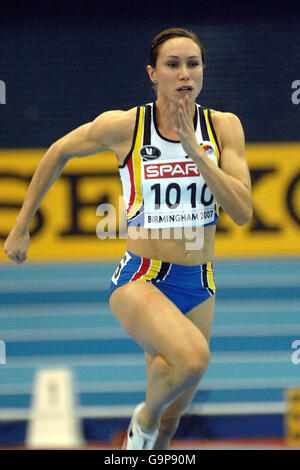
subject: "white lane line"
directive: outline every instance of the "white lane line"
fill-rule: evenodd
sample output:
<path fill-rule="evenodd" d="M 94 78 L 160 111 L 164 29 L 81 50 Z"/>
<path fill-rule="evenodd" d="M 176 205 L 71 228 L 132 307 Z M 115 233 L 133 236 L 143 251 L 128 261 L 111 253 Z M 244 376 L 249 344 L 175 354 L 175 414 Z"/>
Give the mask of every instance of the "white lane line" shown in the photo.
<path fill-rule="evenodd" d="M 1 340 L 6 341 L 25 342 L 32 341 L 43 342 L 51 340 L 53 341 L 72 340 L 94 340 L 131 338 L 127 332 L 117 323 L 114 327 L 89 327 L 85 328 L 69 327 L 67 329 L 63 326 L 50 329 L 44 329 L 18 330 L 1 330 Z M 300 337 L 300 324 L 277 325 L 259 324 L 258 326 L 246 325 L 222 326 L 215 326 L 212 330 L 212 338 L 237 338 L 270 337 L 274 336 L 279 337 L 291 336 L 296 338 Z"/>
<path fill-rule="evenodd" d="M 110 283 L 110 277 L 84 277 L 77 279 L 70 278 L 64 279 L 49 279 L 43 278 L 27 279 L 1 280 L 0 285 L 0 293 L 42 292 L 57 291 L 55 292 L 77 290 L 77 291 L 100 290 L 108 290 Z M 292 287 L 296 289 L 300 287 L 300 275 L 275 273 L 263 273 L 259 276 L 257 273 L 240 275 L 237 273 L 234 275 L 226 274 L 226 276 L 219 275 L 215 277 L 216 286 L 221 288 L 232 287 L 236 288 L 283 287 Z"/>
<path fill-rule="evenodd" d="M 271 390 L 291 388 L 299 388 L 300 384 L 300 378 L 290 377 L 274 377 L 268 379 L 264 378 L 238 379 L 234 378 L 222 379 L 205 379 L 198 388 L 199 393 L 202 391 L 229 390 L 235 391 L 240 390 L 263 390 L 267 389 Z M 92 382 L 76 381 L 76 391 L 78 394 L 87 393 L 127 393 L 144 392 L 146 384 L 146 377 L 145 380 L 129 381 L 125 380 L 107 381 L 96 381 Z M 0 390 L 0 395 L 18 395 L 32 393 L 33 389 L 32 383 L 22 384 L 2 384 Z"/>
<path fill-rule="evenodd" d="M 264 415 L 269 414 L 285 414 L 287 410 L 287 404 L 283 401 L 278 402 L 229 402 L 220 404 L 214 403 L 206 403 L 202 405 L 192 404 L 187 411 L 186 414 L 216 415 L 239 415 L 260 414 Z M 133 404 L 131 405 L 101 406 L 84 406 L 78 407 L 75 411 L 75 415 L 79 418 L 130 418 L 137 404 Z M 14 421 L 19 420 L 26 420 L 30 418 L 31 414 L 30 409 L 22 408 L 0 409 L 0 420 Z"/>

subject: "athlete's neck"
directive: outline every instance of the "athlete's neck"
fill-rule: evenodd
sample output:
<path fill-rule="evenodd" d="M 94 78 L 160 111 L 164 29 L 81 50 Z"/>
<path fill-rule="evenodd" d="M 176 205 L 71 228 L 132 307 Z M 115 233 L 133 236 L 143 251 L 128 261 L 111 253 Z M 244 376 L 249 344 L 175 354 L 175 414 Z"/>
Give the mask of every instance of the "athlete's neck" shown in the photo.
<path fill-rule="evenodd" d="M 163 135 L 167 134 L 170 135 L 177 135 L 174 128 L 179 127 L 178 114 L 178 102 L 172 102 L 168 101 L 158 98 L 155 104 L 156 106 L 156 121 L 158 128 Z M 193 119 L 195 112 L 195 103 L 193 101 L 190 105 L 191 107 Z"/>

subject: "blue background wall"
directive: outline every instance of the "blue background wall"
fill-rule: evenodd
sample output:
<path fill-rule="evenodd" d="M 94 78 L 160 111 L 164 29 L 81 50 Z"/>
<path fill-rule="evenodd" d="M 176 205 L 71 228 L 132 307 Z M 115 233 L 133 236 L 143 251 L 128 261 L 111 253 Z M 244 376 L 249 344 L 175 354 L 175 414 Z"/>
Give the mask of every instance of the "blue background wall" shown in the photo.
<path fill-rule="evenodd" d="M 243 122 L 247 141 L 293 141 L 299 139 L 299 107 L 291 102 L 292 82 L 300 78 L 300 21 L 296 6 L 290 2 L 279 3 L 247 2 L 233 6 L 229 3 L 173 2 L 167 5 L 163 2 L 118 2 L 114 0 L 106 3 L 96 2 L 32 5 L 28 2 L 17 6 L 10 2 L 2 12 L 0 39 L 0 79 L 6 82 L 7 104 L 0 107 L 0 131 L 1 147 L 47 147 L 56 139 L 78 126 L 93 119 L 103 111 L 111 109 L 126 109 L 154 99 L 146 70 L 148 51 L 152 38 L 163 29 L 174 26 L 188 27 L 199 35 L 206 49 L 206 63 L 204 89 L 197 101 L 208 107 L 236 113 Z"/>

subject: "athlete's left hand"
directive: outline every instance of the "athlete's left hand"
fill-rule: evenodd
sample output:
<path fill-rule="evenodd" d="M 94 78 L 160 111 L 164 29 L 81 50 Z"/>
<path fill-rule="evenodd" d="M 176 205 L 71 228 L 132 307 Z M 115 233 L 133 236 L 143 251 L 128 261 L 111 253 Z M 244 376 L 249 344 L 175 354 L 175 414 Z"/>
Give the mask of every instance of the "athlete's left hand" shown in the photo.
<path fill-rule="evenodd" d="M 196 158 L 197 154 L 199 154 L 199 150 L 201 153 L 201 148 L 197 140 L 195 135 L 194 122 L 191 108 L 190 103 L 190 99 L 189 94 L 187 94 L 183 99 L 179 101 L 178 112 L 179 128 L 175 127 L 175 131 L 179 137 L 183 148 L 189 157 Z"/>

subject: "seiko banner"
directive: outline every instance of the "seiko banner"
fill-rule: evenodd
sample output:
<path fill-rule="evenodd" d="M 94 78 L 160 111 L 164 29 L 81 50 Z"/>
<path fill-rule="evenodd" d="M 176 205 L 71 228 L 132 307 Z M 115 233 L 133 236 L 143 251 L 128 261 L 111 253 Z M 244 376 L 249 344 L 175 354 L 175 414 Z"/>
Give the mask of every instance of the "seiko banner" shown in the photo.
<path fill-rule="evenodd" d="M 31 242 L 28 254 L 28 261 L 51 261 L 119 259 L 124 253 L 126 246 L 126 224 L 122 199 L 122 191 L 116 159 L 111 151 L 84 158 L 70 160 L 61 176 L 54 184 L 43 201 L 30 226 Z M 254 211 L 252 220 L 243 227 L 236 226 L 221 208 L 217 232 L 215 253 L 217 257 L 268 256 L 281 256 L 300 255 L 300 143 L 249 144 L 245 147 L 251 175 Z M 9 262 L 3 250 L 4 241 L 13 225 L 26 193 L 32 175 L 46 150 L 42 149 L 11 149 L 0 151 L 0 237 L 2 241 L 2 248 L 0 252 L 0 262 Z M 183 171 L 196 171 L 190 162 L 184 168 L 158 167 L 147 165 L 147 175 L 148 179 L 159 178 L 161 172 L 176 172 L 177 179 Z"/>

